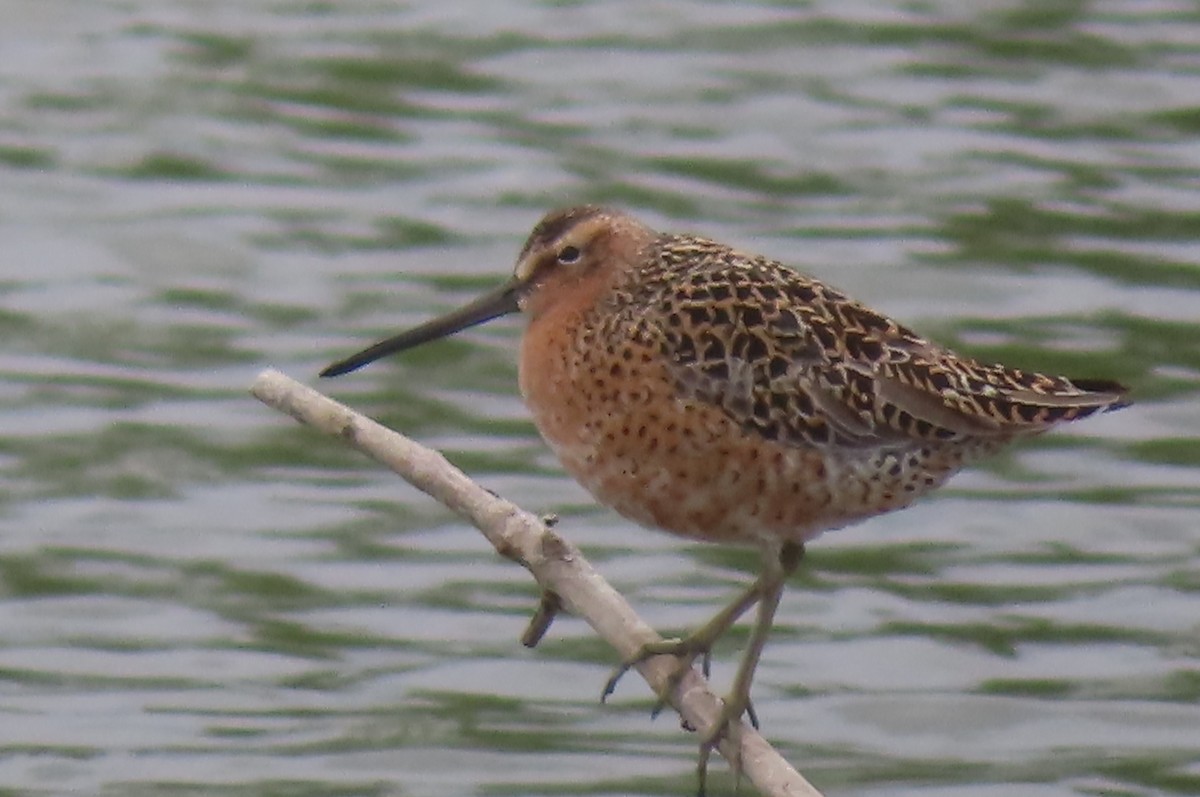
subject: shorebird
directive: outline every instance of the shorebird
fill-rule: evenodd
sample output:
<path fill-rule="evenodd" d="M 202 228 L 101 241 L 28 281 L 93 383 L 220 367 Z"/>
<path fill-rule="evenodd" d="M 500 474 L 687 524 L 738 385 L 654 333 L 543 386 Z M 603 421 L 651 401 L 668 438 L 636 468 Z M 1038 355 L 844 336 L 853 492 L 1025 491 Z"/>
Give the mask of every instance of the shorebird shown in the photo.
<path fill-rule="evenodd" d="M 1114 381 L 1058 377 L 980 362 L 955 354 L 831 287 L 774 261 L 699 236 L 658 233 L 626 213 L 593 205 L 552 211 L 536 225 L 518 256 L 513 277 L 474 302 L 328 366 L 320 376 L 339 376 L 378 359 L 517 311 L 529 320 L 521 342 L 518 384 L 538 430 L 568 472 L 600 502 L 642 525 L 701 541 L 758 547 L 764 564 L 756 580 L 727 607 L 690 635 L 645 646 L 636 661 L 655 655 L 676 656 L 680 676 L 755 603 L 758 615 L 718 722 L 702 736 L 698 769 L 702 791 L 710 751 L 750 708 L 750 687 L 784 587 L 809 542 L 820 533 L 909 505 L 978 457 L 1063 423 L 1124 406 L 1127 389 Z M 606 686 L 605 695 L 631 662 L 625 662 Z"/>

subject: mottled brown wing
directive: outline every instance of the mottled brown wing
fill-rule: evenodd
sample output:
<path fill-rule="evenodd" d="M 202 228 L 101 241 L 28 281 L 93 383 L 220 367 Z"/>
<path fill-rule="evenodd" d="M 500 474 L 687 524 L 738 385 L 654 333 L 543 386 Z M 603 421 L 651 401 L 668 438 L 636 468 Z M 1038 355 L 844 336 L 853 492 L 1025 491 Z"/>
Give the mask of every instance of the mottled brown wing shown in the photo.
<path fill-rule="evenodd" d="M 1118 404 L 1124 389 L 1112 383 L 1091 383 L 1087 391 L 1065 379 L 1016 371 L 963 359 L 838 292 L 768 259 L 742 255 L 710 242 L 696 242 L 714 248 L 703 253 L 708 267 L 691 271 L 687 282 L 661 294 L 653 318 L 661 319 L 653 333 L 683 397 L 716 404 L 744 428 L 788 445 L 872 446 L 1033 432 Z"/>

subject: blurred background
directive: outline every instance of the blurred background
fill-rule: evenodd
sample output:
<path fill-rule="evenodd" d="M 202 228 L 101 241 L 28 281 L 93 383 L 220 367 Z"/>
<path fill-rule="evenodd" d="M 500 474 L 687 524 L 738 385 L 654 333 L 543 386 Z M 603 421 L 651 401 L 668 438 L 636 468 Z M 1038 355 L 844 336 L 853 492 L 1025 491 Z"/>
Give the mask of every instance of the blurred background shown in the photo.
<path fill-rule="evenodd" d="M 605 707 L 597 699 L 615 656 L 577 620 L 562 618 L 535 652 L 516 642 L 537 596 L 524 571 L 499 559 L 475 531 L 364 458 L 255 403 L 245 389 L 267 365 L 312 384 L 321 365 L 456 304 L 505 277 L 528 230 L 548 208 L 585 201 L 615 204 L 666 230 L 698 232 L 787 261 L 977 358 L 1131 384 L 1137 405 L 1032 442 L 965 474 L 911 510 L 824 536 L 786 596 L 754 692 L 766 736 L 828 795 L 1038 796 L 1200 794 L 1200 7 L 1170 0 L 975 2 L 435 2 L 232 0 L 0 0 L 0 402 L 0 794 L 209 795 L 691 794 L 695 740 L 666 715 L 651 723 L 649 689 L 630 677 Z M 756 554 L 705 548 L 637 528 L 593 504 L 541 444 L 516 394 L 514 318 L 319 387 L 447 454 L 486 486 L 536 512 L 550 512 L 651 624 L 667 633 L 696 625 L 752 577 Z M 718 649 L 713 680 L 726 688 L 744 632 Z M 714 765 L 713 793 L 733 790 L 726 767 Z"/>

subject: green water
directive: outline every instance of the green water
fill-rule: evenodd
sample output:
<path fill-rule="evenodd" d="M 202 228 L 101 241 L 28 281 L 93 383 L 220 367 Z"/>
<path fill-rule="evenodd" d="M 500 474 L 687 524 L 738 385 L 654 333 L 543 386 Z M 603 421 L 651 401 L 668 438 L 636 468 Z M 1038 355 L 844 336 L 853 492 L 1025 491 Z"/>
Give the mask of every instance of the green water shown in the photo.
<path fill-rule="evenodd" d="M 468 297 L 506 275 L 525 233 L 547 208 L 582 201 L 616 203 L 663 229 L 696 231 L 787 260 L 976 357 L 1132 384 L 1137 405 L 1035 441 L 967 473 L 914 509 L 822 537 L 786 596 L 754 692 L 767 737 L 828 795 L 1200 795 L 1200 10 L 1186 2 L 878 3 L 458 3 L 0 0 L 0 334 L 0 468 L 0 794 L 213 795 L 690 794 L 694 743 L 668 716 L 651 723 L 649 690 L 630 678 L 605 707 L 596 702 L 614 655 L 568 618 L 532 653 L 516 642 L 537 595 L 523 571 L 499 559 L 476 532 L 359 456 L 256 404 L 245 389 L 266 365 L 311 382 L 321 365 Z M 652 624 L 666 632 L 697 624 L 751 577 L 754 555 L 703 548 L 629 526 L 564 478 L 528 421 L 515 390 L 516 322 L 501 322 L 321 387 L 448 454 L 487 486 L 533 510 L 550 512 Z M 717 652 L 716 685 L 730 679 L 741 630 Z M 724 765 L 716 765 L 714 794 L 732 791 Z"/>

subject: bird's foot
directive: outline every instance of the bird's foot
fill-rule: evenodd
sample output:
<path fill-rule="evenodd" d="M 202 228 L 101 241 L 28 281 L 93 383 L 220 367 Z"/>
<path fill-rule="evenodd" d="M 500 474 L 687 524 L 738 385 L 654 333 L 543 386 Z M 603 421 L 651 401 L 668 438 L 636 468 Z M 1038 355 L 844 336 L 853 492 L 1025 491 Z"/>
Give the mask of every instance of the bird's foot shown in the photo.
<path fill-rule="evenodd" d="M 747 714 L 755 728 L 758 727 L 748 695 L 731 695 L 724 697 L 722 708 L 715 721 L 702 737 L 700 741 L 697 769 L 697 797 L 705 797 L 707 781 L 707 768 L 712 753 L 724 738 L 729 738 L 733 745 L 733 749 L 727 759 L 735 779 L 735 795 L 739 787 L 742 771 L 740 749 L 741 717 Z"/>
<path fill-rule="evenodd" d="M 605 702 L 614 691 L 621 678 L 633 667 L 655 656 L 663 655 L 675 657 L 676 663 L 651 713 L 652 718 L 657 716 L 668 702 L 668 697 L 694 663 L 697 656 L 704 656 L 706 661 L 713 642 L 694 634 L 689 637 L 665 639 L 644 644 L 635 655 L 621 663 L 613 672 L 605 684 L 600 701 Z"/>

